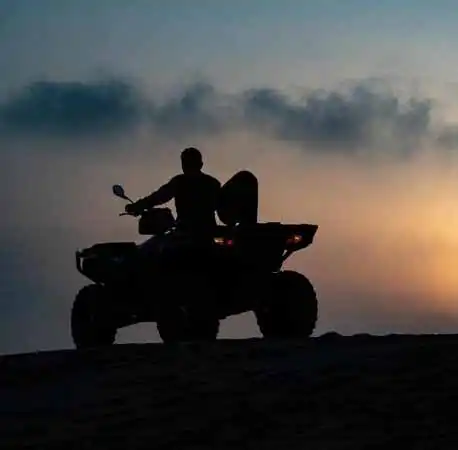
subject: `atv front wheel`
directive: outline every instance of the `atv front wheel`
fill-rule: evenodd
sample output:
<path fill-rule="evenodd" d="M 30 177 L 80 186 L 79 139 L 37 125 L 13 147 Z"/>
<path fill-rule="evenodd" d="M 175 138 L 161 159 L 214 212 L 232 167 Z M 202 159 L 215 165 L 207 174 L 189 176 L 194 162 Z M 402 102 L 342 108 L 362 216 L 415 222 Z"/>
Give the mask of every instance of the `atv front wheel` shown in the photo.
<path fill-rule="evenodd" d="M 71 313 L 71 333 L 75 345 L 77 349 L 104 346 L 108 346 L 114 344 L 117 330 L 115 326 L 109 323 L 109 319 L 106 316 L 107 313 L 106 309 L 107 299 L 105 288 L 95 284 L 84 286 L 78 293 L 74 301 Z"/>
<path fill-rule="evenodd" d="M 318 312 L 317 297 L 314 288 L 308 279 L 300 273 L 293 271 L 283 271 L 272 275 L 271 281 L 268 285 L 268 290 L 266 295 L 260 302 L 258 307 L 254 311 L 260 331 L 265 338 L 304 338 L 308 337 L 313 333 L 317 320 Z"/>

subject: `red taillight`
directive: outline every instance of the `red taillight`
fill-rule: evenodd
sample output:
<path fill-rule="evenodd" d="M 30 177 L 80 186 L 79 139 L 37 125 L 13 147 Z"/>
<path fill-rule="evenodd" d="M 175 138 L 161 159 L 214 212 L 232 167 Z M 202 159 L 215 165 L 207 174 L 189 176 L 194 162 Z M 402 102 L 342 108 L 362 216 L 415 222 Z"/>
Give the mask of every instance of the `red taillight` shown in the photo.
<path fill-rule="evenodd" d="M 299 234 L 294 234 L 288 238 L 287 241 L 287 245 L 296 245 L 298 244 L 302 241 L 303 237 Z"/>
<path fill-rule="evenodd" d="M 223 237 L 216 237 L 215 236 L 214 241 L 217 245 L 228 246 L 232 246 L 234 242 L 232 239 Z"/>

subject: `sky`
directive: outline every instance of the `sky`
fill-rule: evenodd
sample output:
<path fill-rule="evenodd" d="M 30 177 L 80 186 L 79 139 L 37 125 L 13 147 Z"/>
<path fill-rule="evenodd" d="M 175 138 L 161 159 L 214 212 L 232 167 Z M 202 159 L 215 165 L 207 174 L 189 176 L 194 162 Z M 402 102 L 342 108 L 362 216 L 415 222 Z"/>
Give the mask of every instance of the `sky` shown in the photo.
<path fill-rule="evenodd" d="M 260 179 L 260 220 L 319 224 L 314 244 L 291 258 L 285 266 L 305 273 L 315 285 L 319 300 L 319 318 L 316 334 L 334 331 L 344 334 L 449 333 L 458 329 L 458 111 L 458 57 L 455 51 L 457 10 L 453 1 L 393 0 L 302 1 L 298 0 L 169 1 L 0 0 L 0 167 L 2 218 L 0 225 L 0 354 L 70 348 L 69 315 L 75 293 L 88 281 L 76 272 L 74 251 L 101 241 L 141 240 L 134 221 L 118 216 L 124 203 L 111 195 L 111 184 L 122 183 L 133 198 L 148 194 L 179 170 L 179 153 L 184 146 L 197 145 L 205 155 L 206 170 L 224 181 L 239 169 L 251 169 Z M 246 314 L 223 321 L 220 336 L 234 338 L 259 336 L 252 314 Z M 159 341 L 155 324 L 143 324 L 120 330 L 118 342 Z"/>

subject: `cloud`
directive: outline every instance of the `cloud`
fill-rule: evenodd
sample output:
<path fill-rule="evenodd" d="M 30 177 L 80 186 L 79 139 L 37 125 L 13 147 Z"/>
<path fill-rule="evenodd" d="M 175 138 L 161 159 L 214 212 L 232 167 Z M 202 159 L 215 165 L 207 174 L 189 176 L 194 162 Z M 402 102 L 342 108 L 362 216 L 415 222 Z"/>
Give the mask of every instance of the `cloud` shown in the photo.
<path fill-rule="evenodd" d="M 276 90 L 268 89 L 257 89 L 249 91 L 244 95 L 243 104 L 245 118 L 251 125 L 268 130 L 274 137 L 321 149 L 325 148 L 352 151 L 356 151 L 365 146 L 390 143 L 403 148 L 414 148 L 429 132 L 432 103 L 427 99 L 410 99 L 404 105 L 395 95 L 388 93 L 378 93 L 361 84 L 351 89 L 349 93 L 313 91 L 300 102 L 294 103 Z"/>
<path fill-rule="evenodd" d="M 39 81 L 33 83 L 11 97 L 0 107 L 0 122 L 2 131 L 10 133 L 69 136 L 103 133 L 107 134 L 116 131 L 124 131 L 137 123 L 143 117 L 146 104 L 133 87 L 125 82 L 114 80 L 107 80 L 93 83 Z"/>
<path fill-rule="evenodd" d="M 229 124 L 227 120 L 218 106 L 221 96 L 211 84 L 201 83 L 197 83 L 186 87 L 170 99 L 164 105 L 154 107 L 151 117 L 154 127 L 159 133 L 173 136 L 177 134 L 183 135 L 198 132 L 215 133 L 224 130 Z"/>
<path fill-rule="evenodd" d="M 157 136 L 167 138 L 188 137 L 200 134 L 214 134 L 237 130 L 248 130 L 313 151 L 349 154 L 366 154 L 381 150 L 401 155 L 413 153 L 425 142 L 433 142 L 437 146 L 449 149 L 457 146 L 456 130 L 451 126 L 433 127 L 434 102 L 430 99 L 414 97 L 403 99 L 388 89 L 380 90 L 363 81 L 346 90 L 310 90 L 302 98 L 294 99 L 273 88 L 253 88 L 236 94 L 226 95 L 207 83 L 198 83 L 184 86 L 160 104 L 128 82 L 111 79 L 97 82 L 64 82 L 40 81 L 33 83 L 9 98 L 0 107 L 0 129 L 2 135 L 14 133 L 24 136 L 62 136 L 71 138 L 89 136 L 110 136 L 131 131 L 140 126 L 144 126 Z"/>
<path fill-rule="evenodd" d="M 444 127 L 440 132 L 437 138 L 438 143 L 444 148 L 448 150 L 452 150 L 458 148 L 458 125 L 450 125 Z"/>

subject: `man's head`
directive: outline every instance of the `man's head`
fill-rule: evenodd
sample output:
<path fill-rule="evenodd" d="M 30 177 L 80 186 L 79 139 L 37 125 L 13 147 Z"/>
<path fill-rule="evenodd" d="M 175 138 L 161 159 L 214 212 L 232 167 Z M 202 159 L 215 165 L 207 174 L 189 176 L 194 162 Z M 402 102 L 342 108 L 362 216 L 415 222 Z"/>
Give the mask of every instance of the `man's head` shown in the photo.
<path fill-rule="evenodd" d="M 202 169 L 203 165 L 202 155 L 200 151 L 196 148 L 192 147 L 188 147 L 182 151 L 181 156 L 181 161 L 183 173 L 193 173 L 198 172 Z"/>

